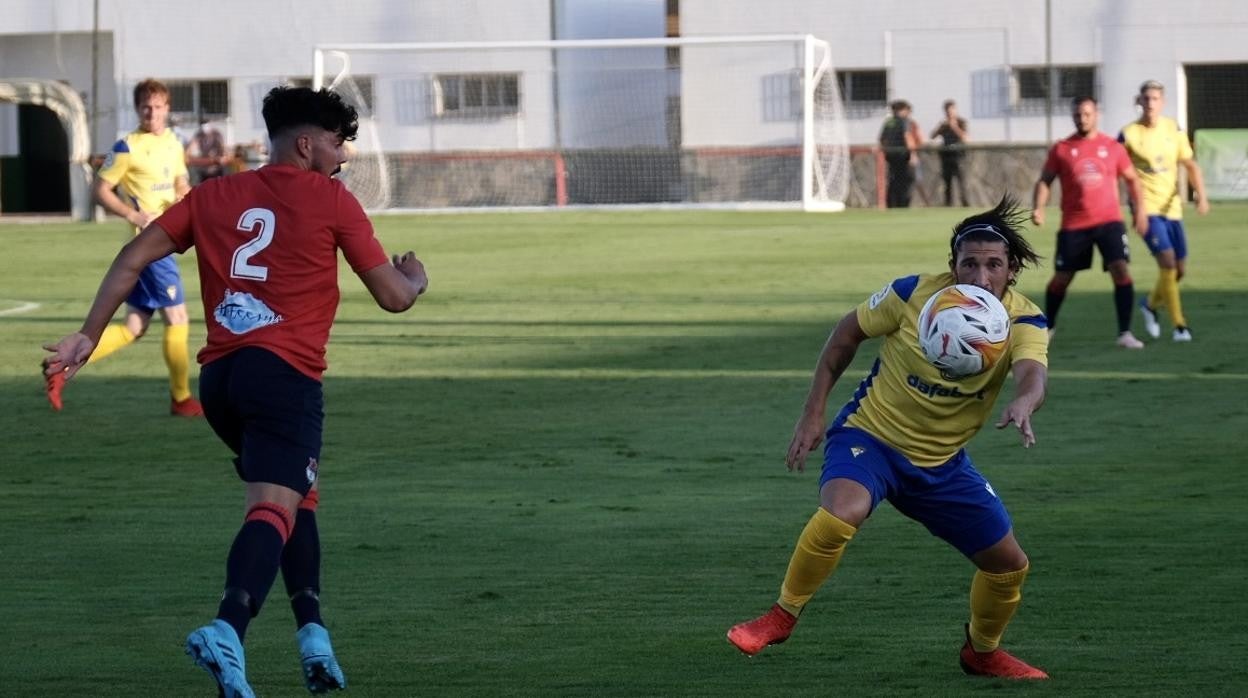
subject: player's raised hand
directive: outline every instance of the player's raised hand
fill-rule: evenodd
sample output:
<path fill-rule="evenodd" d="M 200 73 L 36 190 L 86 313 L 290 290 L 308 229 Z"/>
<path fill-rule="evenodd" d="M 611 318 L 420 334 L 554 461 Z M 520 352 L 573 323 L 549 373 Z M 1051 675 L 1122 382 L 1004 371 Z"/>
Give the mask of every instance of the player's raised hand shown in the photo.
<path fill-rule="evenodd" d="M 789 470 L 804 471 L 806 456 L 822 442 L 825 428 L 823 415 L 804 413 L 795 426 L 794 434 L 790 443 L 786 457 L 786 465 Z"/>
<path fill-rule="evenodd" d="M 56 343 L 43 345 L 43 348 L 52 353 L 43 360 L 44 374 L 50 376 L 64 371 L 66 379 L 72 378 L 87 361 L 95 349 L 95 344 L 84 334 L 76 332 L 63 338 Z"/>
<path fill-rule="evenodd" d="M 417 289 L 417 295 L 423 294 L 428 286 L 428 278 L 423 264 L 417 259 L 412 251 L 408 251 L 401 255 L 393 255 L 392 261 L 395 268 L 408 278 Z"/>
<path fill-rule="evenodd" d="M 1029 404 L 1020 404 L 1020 401 L 1016 400 L 1010 403 L 1003 411 L 1000 419 L 995 427 L 1001 429 L 1012 423 L 1016 426 L 1022 437 L 1022 444 L 1025 449 L 1037 442 L 1030 421 L 1033 410 Z"/>

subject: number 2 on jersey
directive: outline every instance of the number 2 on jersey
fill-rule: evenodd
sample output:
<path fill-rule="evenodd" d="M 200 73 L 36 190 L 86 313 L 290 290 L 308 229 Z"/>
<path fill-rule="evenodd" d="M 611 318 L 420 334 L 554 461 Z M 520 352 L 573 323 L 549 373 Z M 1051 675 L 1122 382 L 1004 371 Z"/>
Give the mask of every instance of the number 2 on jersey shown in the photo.
<path fill-rule="evenodd" d="M 251 208 L 243 213 L 237 225 L 238 230 L 256 233 L 256 237 L 236 249 L 233 255 L 230 275 L 234 278 L 262 281 L 267 281 L 268 267 L 250 264 L 250 260 L 270 245 L 274 236 L 275 220 L 274 214 L 271 210 L 263 208 Z"/>

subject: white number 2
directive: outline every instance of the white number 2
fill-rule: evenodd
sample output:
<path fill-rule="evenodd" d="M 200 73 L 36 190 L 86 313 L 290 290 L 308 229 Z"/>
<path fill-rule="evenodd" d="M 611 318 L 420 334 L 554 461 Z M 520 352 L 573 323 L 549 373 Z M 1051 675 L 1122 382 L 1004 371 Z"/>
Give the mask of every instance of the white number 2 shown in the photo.
<path fill-rule="evenodd" d="M 256 237 L 236 249 L 233 255 L 231 269 L 231 277 L 236 278 L 263 281 L 267 280 L 268 267 L 249 264 L 250 259 L 270 245 L 274 236 L 275 216 L 271 210 L 263 208 L 252 208 L 244 212 L 238 222 L 236 229 L 247 232 L 257 232 Z"/>

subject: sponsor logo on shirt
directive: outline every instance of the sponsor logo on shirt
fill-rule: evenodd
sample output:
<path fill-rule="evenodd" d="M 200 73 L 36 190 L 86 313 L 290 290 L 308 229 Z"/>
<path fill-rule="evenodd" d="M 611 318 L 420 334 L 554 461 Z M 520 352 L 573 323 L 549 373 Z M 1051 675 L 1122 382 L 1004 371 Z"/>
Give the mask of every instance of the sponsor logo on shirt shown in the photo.
<path fill-rule="evenodd" d="M 951 398 L 955 399 L 962 398 L 984 400 L 986 391 L 982 389 L 976 392 L 970 393 L 962 392 L 957 385 L 948 386 L 937 383 L 929 384 L 914 374 L 910 374 L 907 378 L 907 383 L 911 388 L 933 400 L 939 398 Z"/>
<path fill-rule="evenodd" d="M 214 310 L 213 316 L 220 324 L 235 335 L 239 335 L 281 322 L 284 318 L 272 310 L 261 300 L 245 292 L 234 293 L 227 289 L 223 299 Z"/>

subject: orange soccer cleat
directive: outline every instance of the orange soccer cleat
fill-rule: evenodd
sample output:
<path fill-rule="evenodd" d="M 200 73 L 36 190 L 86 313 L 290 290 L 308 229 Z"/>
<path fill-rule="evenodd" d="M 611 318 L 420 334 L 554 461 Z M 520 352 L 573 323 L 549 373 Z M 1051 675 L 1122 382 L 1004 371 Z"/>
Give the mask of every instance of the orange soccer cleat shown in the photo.
<path fill-rule="evenodd" d="M 46 393 L 49 403 L 54 411 L 61 411 L 63 407 L 63 399 L 62 395 L 66 380 L 65 372 L 63 370 L 49 374 L 45 363 L 44 376 Z"/>
<path fill-rule="evenodd" d="M 1050 678 L 1043 670 L 1032 666 L 999 648 L 989 652 L 977 652 L 970 641 L 968 626 L 966 641 L 960 652 L 960 664 L 965 673 L 970 674 L 1020 680 L 1041 680 Z"/>
<path fill-rule="evenodd" d="M 179 401 L 171 399 L 170 415 L 190 418 L 203 416 L 203 409 L 201 403 L 193 397 L 189 397 L 184 400 Z"/>
<path fill-rule="evenodd" d="M 768 645 L 781 643 L 788 639 L 798 619 L 776 603 L 764 615 L 749 621 L 733 626 L 727 633 L 727 639 L 742 652 L 752 657 Z"/>

